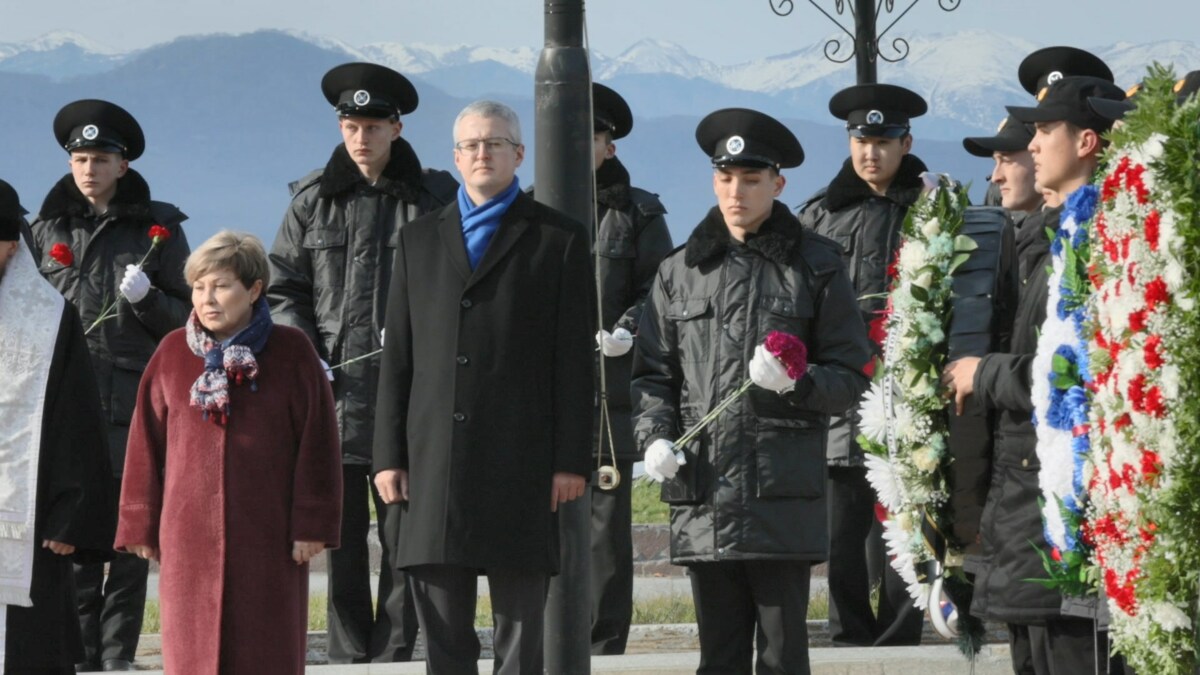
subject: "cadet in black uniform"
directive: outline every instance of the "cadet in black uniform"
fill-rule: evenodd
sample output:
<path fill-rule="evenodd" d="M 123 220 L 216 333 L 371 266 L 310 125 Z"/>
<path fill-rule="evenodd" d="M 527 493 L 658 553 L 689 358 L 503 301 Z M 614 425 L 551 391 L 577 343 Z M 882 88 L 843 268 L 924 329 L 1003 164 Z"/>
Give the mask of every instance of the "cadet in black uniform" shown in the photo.
<path fill-rule="evenodd" d="M 799 217 L 803 226 L 838 242 L 854 288 L 861 317 L 868 324 L 884 310 L 888 285 L 887 270 L 899 247 L 902 226 L 909 208 L 922 193 L 925 164 L 913 154 L 909 120 L 928 111 L 924 99 L 908 89 L 886 83 L 851 86 L 837 93 L 829 103 L 830 113 L 846 122 L 851 154 L 830 184 L 803 204 Z M 873 579 L 868 566 L 868 549 L 883 550 L 875 513 L 876 496 L 867 479 L 863 451 L 858 444 L 857 401 L 833 417 L 826 446 L 829 465 L 830 532 L 832 538 L 828 571 L 831 637 L 836 645 L 917 645 L 921 638 L 923 614 L 915 609 L 904 582 L 880 554 L 882 575 L 878 615 L 871 609 L 870 596 Z M 878 355 L 882 347 L 872 345 Z"/>
<path fill-rule="evenodd" d="M 330 372 L 341 433 L 343 464 L 343 510 L 341 547 L 328 552 L 328 655 L 331 663 L 404 662 L 411 658 L 418 627 L 407 575 L 390 564 L 395 546 L 383 535 L 397 530 L 384 524 L 400 517 L 398 506 L 385 505 L 369 479 L 380 356 L 371 356 L 383 343 L 384 314 L 399 229 L 416 218 L 452 201 L 458 183 L 445 171 L 424 170 L 413 148 L 401 137 L 402 117 L 418 108 L 418 93 L 408 79 L 387 67 L 368 63 L 347 63 L 329 70 L 321 80 L 322 91 L 334 110 L 343 142 L 335 148 L 326 166 L 293 184 L 293 197 L 271 249 L 271 283 L 266 293 L 274 321 L 305 331 L 326 363 L 354 362 Z M 369 500 L 375 505 L 383 559 L 375 603 L 371 593 L 369 558 Z"/>
<path fill-rule="evenodd" d="M 57 144 L 69 153 L 70 171 L 48 193 L 31 228 L 41 274 L 75 306 L 82 318 L 107 424 L 107 434 L 116 494 L 123 471 L 126 441 L 140 376 L 165 334 L 182 326 L 191 310 L 191 291 L 182 274 L 190 250 L 181 224 L 187 217 L 173 205 L 152 200 L 148 183 L 128 164 L 143 155 L 146 140 L 136 119 L 123 108 L 107 101 L 88 99 L 64 105 L 52 123 Z M 86 659 L 79 670 L 131 670 L 143 619 L 149 562 L 130 554 L 116 554 L 105 577 L 103 563 L 76 565 L 75 572 Z M 151 226 L 162 226 L 169 235 L 154 245 L 150 235 Z"/>
<path fill-rule="evenodd" d="M 608 420 L 595 420 L 596 463 L 617 468 L 617 485 L 596 480 L 591 483 L 592 623 L 592 652 L 596 654 L 624 654 L 632 617 L 633 563 L 631 497 L 633 463 L 641 458 L 634 443 L 629 385 L 632 360 L 631 349 L 644 305 L 660 262 L 673 248 L 665 217 L 666 209 L 653 193 L 631 186 L 629 173 L 618 158 L 615 140 L 626 137 L 633 127 L 633 115 L 626 101 L 615 91 L 601 84 L 593 84 L 594 166 L 597 194 L 596 267 L 601 293 L 602 331 L 597 337 L 604 359 Z"/>

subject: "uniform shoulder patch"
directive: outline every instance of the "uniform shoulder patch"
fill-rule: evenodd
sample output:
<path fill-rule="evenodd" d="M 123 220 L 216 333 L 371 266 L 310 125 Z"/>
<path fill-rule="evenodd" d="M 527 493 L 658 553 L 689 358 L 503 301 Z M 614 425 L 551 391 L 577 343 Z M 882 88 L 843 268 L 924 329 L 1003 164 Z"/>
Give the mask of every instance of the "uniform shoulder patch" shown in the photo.
<path fill-rule="evenodd" d="M 300 179 L 289 183 L 288 185 L 289 193 L 292 197 L 296 197 L 301 192 L 319 184 L 324 172 L 323 168 L 311 172 Z"/>
<path fill-rule="evenodd" d="M 639 188 L 633 187 L 629 190 L 631 199 L 642 215 L 649 218 L 665 215 L 668 211 L 660 200 L 657 194 Z"/>

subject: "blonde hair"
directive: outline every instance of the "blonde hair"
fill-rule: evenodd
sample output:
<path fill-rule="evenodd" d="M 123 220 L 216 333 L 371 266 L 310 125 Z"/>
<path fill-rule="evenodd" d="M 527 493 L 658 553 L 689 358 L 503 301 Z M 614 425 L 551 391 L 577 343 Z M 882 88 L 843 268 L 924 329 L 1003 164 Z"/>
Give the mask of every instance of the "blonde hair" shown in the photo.
<path fill-rule="evenodd" d="M 233 272 L 246 288 L 250 288 L 255 281 L 262 280 L 264 288 L 269 284 L 270 271 L 267 256 L 261 240 L 250 234 L 222 230 L 193 251 L 187 259 L 184 269 L 184 273 L 187 283 L 191 284 L 201 277 L 214 271 L 227 269 Z"/>

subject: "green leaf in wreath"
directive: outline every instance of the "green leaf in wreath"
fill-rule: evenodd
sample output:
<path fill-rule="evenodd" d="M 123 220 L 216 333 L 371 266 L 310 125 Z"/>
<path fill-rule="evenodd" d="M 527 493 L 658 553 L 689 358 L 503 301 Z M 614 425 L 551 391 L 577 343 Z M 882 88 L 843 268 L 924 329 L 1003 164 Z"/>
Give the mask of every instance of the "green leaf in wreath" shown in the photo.
<path fill-rule="evenodd" d="M 955 247 L 955 251 L 961 253 L 970 252 L 976 250 L 978 246 L 974 239 L 966 235 L 957 235 L 954 241 Z"/>

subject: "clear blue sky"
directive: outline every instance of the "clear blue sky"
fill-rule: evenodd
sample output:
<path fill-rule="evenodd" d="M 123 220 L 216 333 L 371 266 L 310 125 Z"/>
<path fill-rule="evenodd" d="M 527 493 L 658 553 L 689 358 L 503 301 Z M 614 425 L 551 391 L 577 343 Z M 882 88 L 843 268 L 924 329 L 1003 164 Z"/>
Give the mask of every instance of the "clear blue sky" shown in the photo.
<path fill-rule="evenodd" d="M 24 41 L 54 30 L 72 30 L 122 51 L 154 44 L 187 34 L 249 31 L 264 28 L 293 29 L 339 38 L 353 45 L 382 41 L 538 47 L 542 44 L 544 0 L 107 0 L 99 3 L 94 0 L 0 0 L 0 42 Z M 794 0 L 793 15 L 781 19 L 772 12 L 769 0 L 592 0 L 586 4 L 592 47 L 612 56 L 647 36 L 677 43 L 696 55 L 724 65 L 786 52 L 815 43 L 837 29 L 805 0 Z M 1091 47 L 1123 41 L 1142 42 L 1160 39 L 1193 40 L 1200 36 L 1200 3 L 1195 0 L 1156 0 L 1141 4 L 1127 0 L 960 0 L 959 9 L 948 14 L 939 9 L 937 0 L 920 0 L 892 32 L 897 36 L 978 28 L 1024 37 L 1041 44 L 1072 44 Z M 837 0 L 817 0 L 820 5 L 831 10 Z M 894 0 L 898 11 L 913 0 Z"/>

